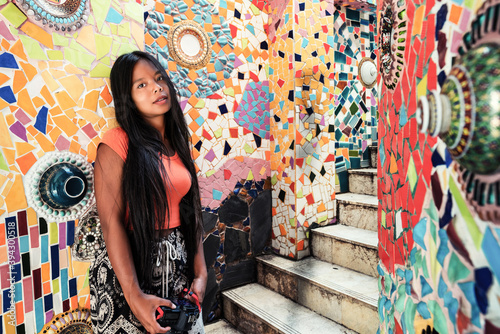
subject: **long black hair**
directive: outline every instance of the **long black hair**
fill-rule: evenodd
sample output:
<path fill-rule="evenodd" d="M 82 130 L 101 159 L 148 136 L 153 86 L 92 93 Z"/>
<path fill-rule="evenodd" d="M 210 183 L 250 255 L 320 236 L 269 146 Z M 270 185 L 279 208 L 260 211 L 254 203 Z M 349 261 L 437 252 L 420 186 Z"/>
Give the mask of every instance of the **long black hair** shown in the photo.
<path fill-rule="evenodd" d="M 165 139 L 167 139 L 191 175 L 191 187 L 188 193 L 182 200 L 179 206 L 181 218 L 181 231 L 184 235 L 188 258 L 189 277 L 192 281 L 194 274 L 193 269 L 194 259 L 202 233 L 201 206 L 196 171 L 191 156 L 189 131 L 177 97 L 175 88 L 161 64 L 150 54 L 138 51 L 119 56 L 113 65 L 110 76 L 111 89 L 114 101 L 117 122 L 129 137 L 128 152 L 123 171 L 122 188 L 125 204 L 129 214 L 127 226 L 133 228 L 133 233 L 129 237 L 138 278 L 144 289 L 150 289 L 152 280 L 152 250 L 157 238 L 155 230 L 164 226 L 166 213 L 170 216 L 166 190 L 169 179 L 162 162 L 162 156 L 168 155 Z M 141 60 L 145 60 L 158 70 L 165 79 L 170 93 L 171 108 L 165 115 L 165 138 L 142 117 L 131 96 L 133 68 Z"/>

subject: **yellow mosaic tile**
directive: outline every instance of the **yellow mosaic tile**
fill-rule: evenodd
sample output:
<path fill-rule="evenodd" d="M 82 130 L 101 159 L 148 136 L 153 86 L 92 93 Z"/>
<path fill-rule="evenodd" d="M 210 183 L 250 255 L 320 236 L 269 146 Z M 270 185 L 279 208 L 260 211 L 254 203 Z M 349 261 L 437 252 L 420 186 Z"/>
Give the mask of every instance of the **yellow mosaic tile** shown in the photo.
<path fill-rule="evenodd" d="M 85 90 L 85 86 L 84 85 L 79 78 L 75 75 L 72 75 L 59 79 L 60 84 L 62 85 L 69 94 L 74 101 L 77 101 Z"/>
<path fill-rule="evenodd" d="M 14 212 L 25 208 L 28 206 L 27 203 L 24 191 L 24 187 L 22 179 L 22 176 L 18 174 L 15 178 L 14 182 L 9 192 L 5 197 L 5 202 L 8 212 Z"/>
<path fill-rule="evenodd" d="M 94 90 L 86 94 L 84 103 L 83 108 L 88 109 L 94 111 L 96 111 L 97 107 L 97 103 L 99 96 L 99 91 L 95 90 Z"/>
<path fill-rule="evenodd" d="M 8 3 L 7 5 L 0 10 L 0 14 L 8 20 L 12 25 L 13 26 L 17 28 L 23 24 L 27 19 L 26 15 L 21 11 L 19 9 L 14 3 Z"/>
<path fill-rule="evenodd" d="M 93 26 L 87 25 L 89 26 L 85 26 L 80 30 L 77 38 L 76 41 L 83 46 L 88 50 L 94 54 L 96 54 L 97 53 L 96 48 L 96 40 L 94 36 Z"/>
<path fill-rule="evenodd" d="M 69 64 L 64 67 L 64 71 L 68 74 L 84 74 L 86 73 L 72 64 Z"/>
<path fill-rule="evenodd" d="M 55 97 L 58 102 L 58 103 L 62 109 L 63 110 L 75 107 L 77 106 L 76 102 L 74 101 L 66 91 L 60 91 L 55 93 Z"/>
<path fill-rule="evenodd" d="M 84 109 L 75 109 L 76 113 L 86 120 L 93 124 L 95 124 L 99 122 L 102 118 L 100 117 L 94 112 Z M 113 116 L 114 118 L 114 114 L 113 112 Z"/>
<path fill-rule="evenodd" d="M 53 49 L 54 47 L 52 39 L 52 34 L 49 33 L 40 27 L 28 21 L 21 26 L 21 31 L 22 31 L 32 38 L 36 40 L 44 45 L 49 49 Z"/>

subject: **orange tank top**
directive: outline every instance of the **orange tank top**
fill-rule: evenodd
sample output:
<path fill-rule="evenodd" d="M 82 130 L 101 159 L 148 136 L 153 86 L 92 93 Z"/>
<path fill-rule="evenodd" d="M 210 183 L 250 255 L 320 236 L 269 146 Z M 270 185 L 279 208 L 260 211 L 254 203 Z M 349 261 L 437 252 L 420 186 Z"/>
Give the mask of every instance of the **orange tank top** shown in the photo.
<path fill-rule="evenodd" d="M 188 192 L 191 186 L 191 176 L 179 157 L 176 152 L 175 155 L 170 157 L 163 156 L 163 162 L 166 172 L 169 176 L 169 180 L 167 192 L 168 203 L 170 212 L 170 220 L 167 213 L 166 213 L 164 229 L 179 227 L 181 223 L 179 208 L 180 201 Z M 123 129 L 118 127 L 110 130 L 105 133 L 101 141 L 103 143 L 107 145 L 121 157 L 123 161 L 125 161 L 128 153 L 128 137 Z"/>

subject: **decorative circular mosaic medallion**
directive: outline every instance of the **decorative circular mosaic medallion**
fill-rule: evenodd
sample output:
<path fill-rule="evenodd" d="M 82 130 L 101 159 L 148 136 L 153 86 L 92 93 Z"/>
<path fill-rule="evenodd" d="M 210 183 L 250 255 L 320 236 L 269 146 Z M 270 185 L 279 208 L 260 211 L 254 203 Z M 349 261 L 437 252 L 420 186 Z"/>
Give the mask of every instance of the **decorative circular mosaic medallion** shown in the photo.
<path fill-rule="evenodd" d="M 453 165 L 458 174 L 458 180 L 469 204 L 472 205 L 482 220 L 500 224 L 500 108 L 499 102 L 500 90 L 500 69 L 498 65 L 500 61 L 500 20 L 493 19 L 500 10 L 500 0 L 487 0 L 478 11 L 476 19 L 472 22 L 470 31 L 464 34 L 462 45 L 459 49 L 459 56 L 454 60 L 454 64 L 444 82 L 440 93 L 433 91 L 426 96 L 420 98 L 416 113 L 420 131 L 435 136 L 439 135 L 445 144 L 452 158 L 458 163 Z"/>
<path fill-rule="evenodd" d="M 403 0 L 385 0 L 382 6 L 379 28 L 380 27 L 379 39 L 380 49 L 380 71 L 385 85 L 389 90 L 394 90 L 400 79 L 405 65 L 404 54 L 407 31 L 406 16 L 406 2 Z"/>
<path fill-rule="evenodd" d="M 75 232 L 75 240 L 73 245 L 71 246 L 73 258 L 79 261 L 93 261 L 97 251 L 105 246 L 102 234 L 100 222 L 97 211 L 96 206 L 93 206 L 83 217 L 79 219 Z"/>
<path fill-rule="evenodd" d="M 93 167 L 83 156 L 67 151 L 61 152 L 48 152 L 33 165 L 28 172 L 24 180 L 28 204 L 35 209 L 40 216 L 56 221 L 62 221 L 78 219 L 90 208 L 94 201 L 93 188 Z"/>
<path fill-rule="evenodd" d="M 211 53 L 211 43 L 207 34 L 195 21 L 181 21 L 173 26 L 168 33 L 167 41 L 171 56 L 176 62 L 185 67 L 195 69 L 203 67 L 209 62 Z"/>
<path fill-rule="evenodd" d="M 86 22 L 88 18 L 87 10 L 86 6 L 87 0 L 16 0 L 20 7 L 28 17 L 33 18 L 35 22 L 39 23 L 45 27 L 58 31 L 66 32 L 75 31 L 83 26 Z"/>
<path fill-rule="evenodd" d="M 230 78 L 235 66 L 236 55 L 234 53 L 234 45 L 230 27 L 224 16 L 220 15 L 217 7 L 205 0 L 195 0 L 193 5 L 189 6 L 182 0 L 162 0 L 160 5 L 149 11 L 145 20 L 145 50 L 155 56 L 167 71 L 180 96 L 189 98 L 193 95 L 198 98 L 205 98 L 214 94 L 225 86 L 225 80 Z"/>
<path fill-rule="evenodd" d="M 426 98 L 421 98 L 417 110 L 417 121 L 421 132 L 440 137 L 446 145 L 452 157 L 462 166 L 471 172 L 482 175 L 487 175 L 500 172 L 500 106 L 499 102 L 500 88 L 500 69 L 497 65 L 500 61 L 500 44 L 487 43 L 470 49 L 462 56 L 452 68 L 444 83 L 440 94 L 436 91 L 430 92 Z"/>
<path fill-rule="evenodd" d="M 462 44 L 459 48 L 459 54 L 462 56 L 470 49 L 482 44 L 493 43 L 499 44 L 500 39 L 500 20 L 497 18 L 500 11 L 500 0 L 486 0 L 476 13 L 476 17 L 470 26 L 470 30 L 463 35 Z"/>
<path fill-rule="evenodd" d="M 371 88 L 375 86 L 378 72 L 375 61 L 369 57 L 363 57 L 359 63 L 358 68 L 358 76 L 362 85 L 367 88 Z"/>
<path fill-rule="evenodd" d="M 74 310 L 65 312 L 57 315 L 53 318 L 51 322 L 47 323 L 44 328 L 40 333 L 43 334 L 57 334 L 55 333 L 64 334 L 93 334 L 92 326 L 91 322 L 90 311 L 86 309 L 76 309 Z"/>

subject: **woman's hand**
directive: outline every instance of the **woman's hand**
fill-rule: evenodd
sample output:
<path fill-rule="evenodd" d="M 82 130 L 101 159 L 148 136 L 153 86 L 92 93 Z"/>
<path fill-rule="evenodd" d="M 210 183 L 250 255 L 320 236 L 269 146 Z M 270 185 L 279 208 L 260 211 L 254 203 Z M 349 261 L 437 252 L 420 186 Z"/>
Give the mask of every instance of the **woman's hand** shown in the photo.
<path fill-rule="evenodd" d="M 175 304 L 174 304 L 169 300 L 157 297 L 153 295 L 146 294 L 142 292 L 140 292 L 128 300 L 131 310 L 135 316 L 140 322 L 147 331 L 152 334 L 162 333 L 166 333 L 172 328 L 168 327 L 161 327 L 158 323 L 156 319 L 156 312 L 157 308 L 161 306 L 165 306 L 171 308 L 176 308 Z"/>
<path fill-rule="evenodd" d="M 192 283 L 190 289 L 198 298 L 199 303 L 200 307 L 204 299 L 207 281 L 207 272 L 205 260 L 204 255 L 203 243 L 201 238 L 199 239 L 197 251 L 194 260 L 194 278 Z M 188 298 L 191 302 L 196 303 L 196 299 L 189 295 Z"/>
<path fill-rule="evenodd" d="M 190 290 L 198 297 L 199 304 L 201 305 L 203 301 L 205 293 L 206 285 L 206 277 L 198 277 L 193 280 Z M 196 301 L 194 297 L 188 295 L 187 297 L 191 302 L 196 304 Z"/>

